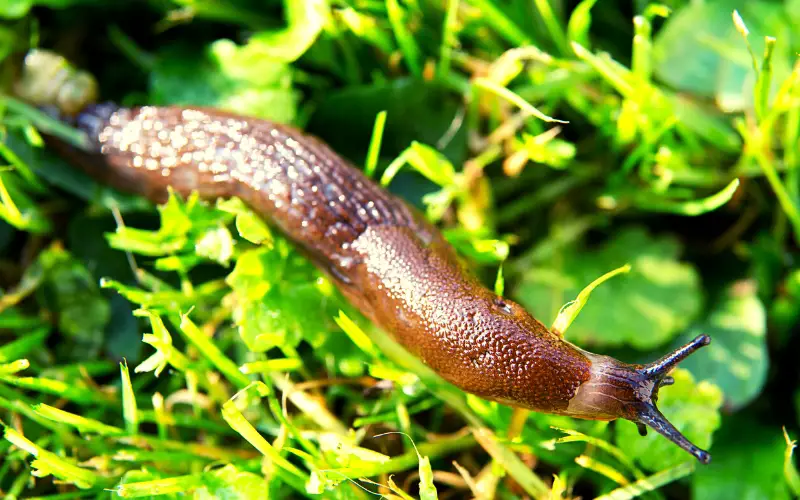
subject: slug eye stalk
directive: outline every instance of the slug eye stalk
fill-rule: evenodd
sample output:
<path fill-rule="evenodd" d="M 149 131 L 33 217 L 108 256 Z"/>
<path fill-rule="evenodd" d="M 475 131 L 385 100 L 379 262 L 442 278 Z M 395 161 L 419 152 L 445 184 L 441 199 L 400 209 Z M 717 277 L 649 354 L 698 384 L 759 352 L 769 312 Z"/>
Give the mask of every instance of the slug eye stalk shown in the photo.
<path fill-rule="evenodd" d="M 666 377 L 667 373 L 677 366 L 681 361 L 700 348 L 709 344 L 711 340 L 708 335 L 702 334 L 690 342 L 656 361 L 643 366 L 639 371 L 649 378 L 660 381 L 670 377 Z M 665 385 L 670 385 L 673 381 Z"/>
<path fill-rule="evenodd" d="M 637 370 L 644 378 L 637 391 L 640 402 L 635 408 L 636 414 L 633 420 L 638 424 L 640 435 L 646 435 L 646 426 L 650 427 L 695 457 L 703 464 L 708 464 L 712 456 L 706 451 L 699 448 L 691 442 L 666 419 L 656 406 L 658 391 L 661 387 L 674 383 L 674 379 L 666 374 L 684 359 L 700 348 L 710 343 L 710 337 L 706 335 L 700 335 L 690 342 L 658 360 L 643 366 Z M 645 393 L 649 386 L 650 394 Z"/>

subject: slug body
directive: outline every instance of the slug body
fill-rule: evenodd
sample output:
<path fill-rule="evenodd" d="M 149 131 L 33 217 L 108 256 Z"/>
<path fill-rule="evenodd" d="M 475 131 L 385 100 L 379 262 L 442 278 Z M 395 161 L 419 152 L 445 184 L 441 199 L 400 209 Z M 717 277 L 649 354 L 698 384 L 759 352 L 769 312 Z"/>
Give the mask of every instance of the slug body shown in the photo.
<path fill-rule="evenodd" d="M 697 348 L 709 342 L 705 335 L 661 360 L 648 365 L 632 365 L 581 350 L 549 330 L 518 305 L 491 292 L 460 265 L 454 252 L 436 229 L 401 201 L 376 185 L 321 142 L 289 127 L 212 110 L 169 107 L 120 108 L 106 103 L 86 108 L 73 122 L 88 135 L 91 145 L 85 152 L 54 144 L 93 176 L 124 191 L 141 194 L 158 203 L 166 200 L 169 186 L 184 196 L 195 190 L 205 199 L 238 196 L 290 238 L 332 278 L 346 297 L 366 315 L 448 381 L 470 393 L 513 406 L 582 418 L 607 420 L 625 418 L 654 428 L 705 463 L 710 460 L 709 454 L 693 445 L 662 416 L 654 404 L 660 386 L 672 383 L 666 372 Z"/>

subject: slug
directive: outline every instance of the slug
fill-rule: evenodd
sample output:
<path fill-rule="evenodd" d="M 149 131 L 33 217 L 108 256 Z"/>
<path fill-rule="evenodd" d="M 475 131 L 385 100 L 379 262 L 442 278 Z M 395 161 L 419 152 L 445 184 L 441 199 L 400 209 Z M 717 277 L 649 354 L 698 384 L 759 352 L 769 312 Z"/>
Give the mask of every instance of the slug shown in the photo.
<path fill-rule="evenodd" d="M 169 187 L 184 196 L 196 191 L 204 199 L 238 197 L 286 235 L 328 275 L 350 302 L 442 377 L 467 392 L 511 406 L 577 418 L 601 420 L 627 419 L 636 423 L 642 436 L 649 426 L 706 464 L 711 455 L 690 442 L 655 407 L 659 389 L 674 382 L 667 373 L 686 357 L 711 340 L 705 334 L 651 364 L 630 364 L 582 350 L 547 328 L 517 304 L 488 290 L 464 267 L 438 230 L 403 202 L 381 188 L 320 141 L 288 126 L 214 110 L 188 107 L 153 107 L 125 108 L 112 104 L 89 105 L 69 121 L 87 134 L 90 145 L 83 151 L 51 139 L 51 144 L 90 175 L 121 190 L 142 195 L 157 203 L 166 201 Z"/>

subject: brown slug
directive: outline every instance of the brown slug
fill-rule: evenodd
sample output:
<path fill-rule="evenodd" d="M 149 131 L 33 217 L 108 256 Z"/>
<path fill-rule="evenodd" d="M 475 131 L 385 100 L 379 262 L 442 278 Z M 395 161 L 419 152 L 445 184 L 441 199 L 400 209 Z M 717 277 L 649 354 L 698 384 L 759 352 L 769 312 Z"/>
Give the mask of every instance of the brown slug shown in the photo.
<path fill-rule="evenodd" d="M 87 134 L 91 146 L 81 151 L 56 141 L 50 143 L 92 176 L 123 191 L 140 194 L 158 203 L 166 200 L 169 186 L 184 196 L 196 190 L 203 199 L 238 197 L 289 237 L 327 274 L 354 305 L 445 379 L 469 393 L 516 407 L 585 419 L 608 420 L 623 418 L 636 422 L 642 435 L 650 426 L 704 463 L 710 462 L 710 454 L 691 443 L 660 413 L 655 404 L 659 389 L 674 382 L 668 372 L 696 349 L 710 342 L 705 334 L 657 361 L 646 365 L 630 364 L 582 350 L 550 330 L 515 303 L 488 290 L 462 266 L 440 232 L 399 199 L 383 190 L 323 143 L 288 126 L 207 109 L 171 107 L 122 108 L 112 104 L 88 105 L 72 122 Z"/>

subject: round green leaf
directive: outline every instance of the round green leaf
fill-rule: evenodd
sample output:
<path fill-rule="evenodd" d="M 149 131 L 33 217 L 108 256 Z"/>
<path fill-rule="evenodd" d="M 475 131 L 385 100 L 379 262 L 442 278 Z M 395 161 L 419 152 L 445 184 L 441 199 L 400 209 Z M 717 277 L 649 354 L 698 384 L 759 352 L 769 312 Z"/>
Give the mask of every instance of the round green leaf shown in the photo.
<path fill-rule="evenodd" d="M 321 343 L 332 328 L 335 304 L 318 284 L 318 273 L 308 262 L 289 253 L 287 241 L 280 239 L 274 248 L 261 247 L 243 252 L 238 258 L 234 270 L 225 281 L 234 289 L 233 318 L 242 339 L 251 351 L 262 352 L 278 345 L 296 345 L 303 339 L 314 345 Z"/>
<path fill-rule="evenodd" d="M 220 469 L 204 474 L 204 485 L 195 491 L 194 498 L 198 500 L 213 499 L 222 499 L 267 498 L 268 483 L 264 476 L 248 472 L 239 471 L 233 465 L 229 464 Z"/>
<path fill-rule="evenodd" d="M 682 341 L 703 333 L 710 335 L 712 343 L 685 360 L 681 366 L 689 370 L 699 379 L 710 380 L 720 386 L 724 393 L 726 404 L 733 409 L 741 407 L 753 400 L 761 391 L 766 380 L 768 361 L 766 342 L 766 314 L 764 306 L 756 294 L 755 288 L 744 281 L 728 289 L 723 300 L 715 307 L 707 319 L 695 327 L 682 339 L 676 342 L 676 346 Z"/>
<path fill-rule="evenodd" d="M 10 19 L 18 19 L 26 15 L 33 5 L 33 0 L 5 0 L 0 3 L 0 17 Z"/>
<path fill-rule="evenodd" d="M 625 344 L 644 350 L 663 344 L 688 325 L 698 312 L 701 300 L 699 279 L 696 271 L 691 265 L 678 261 L 680 246 L 673 238 L 649 236 L 642 228 L 623 229 L 600 249 L 567 249 L 541 265 L 526 272 L 516 293 L 516 298 L 540 319 L 548 323 L 554 319 L 562 305 L 575 298 L 586 285 L 607 272 L 628 263 L 632 266 L 631 272 L 614 278 L 596 288 L 585 306 L 565 335 L 569 340 L 582 345 L 620 346 Z"/>
<path fill-rule="evenodd" d="M 276 31 L 266 31 L 255 34 L 250 40 L 249 47 L 254 54 L 287 62 L 293 62 L 305 53 L 312 45 L 323 28 L 329 14 L 330 7 L 327 0 L 285 0 L 287 25 L 285 29 Z"/>
<path fill-rule="evenodd" d="M 699 467 L 692 479 L 692 498 L 707 500 L 728 500 L 732 499 L 761 500 L 781 500 L 790 498 L 783 475 L 783 459 L 786 445 L 779 426 L 765 427 L 750 419 L 740 417 L 728 420 L 715 438 L 716 445 L 711 450 L 713 459 L 710 465 Z"/>
<path fill-rule="evenodd" d="M 103 334 L 111 316 L 111 307 L 98 286 L 98 281 L 84 265 L 63 248 L 54 245 L 41 253 L 38 260 L 44 271 L 45 278 L 42 288 L 38 291 L 42 304 L 57 313 L 59 329 L 64 335 L 93 346 L 99 345 L 103 339 Z"/>
<path fill-rule="evenodd" d="M 774 82 L 781 82 L 789 73 L 794 56 L 791 51 L 791 29 L 783 6 L 775 2 L 744 0 L 718 0 L 703 2 L 691 2 L 671 15 L 655 38 L 653 46 L 654 68 L 659 79 L 680 90 L 716 98 L 725 110 L 740 110 L 752 104 L 752 87 L 755 82 L 751 59 L 744 40 L 735 27 L 732 20 L 732 11 L 737 8 L 750 33 L 748 39 L 756 54 L 764 54 L 764 36 L 773 36 L 778 40 L 773 61 Z"/>
<path fill-rule="evenodd" d="M 151 99 L 156 103 L 216 107 L 244 115 L 270 119 L 283 123 L 293 122 L 296 112 L 297 96 L 292 87 L 292 70 L 287 64 L 265 56 L 229 40 L 218 40 L 201 52 L 193 48 L 181 47 L 169 47 L 162 50 L 151 75 Z"/>

